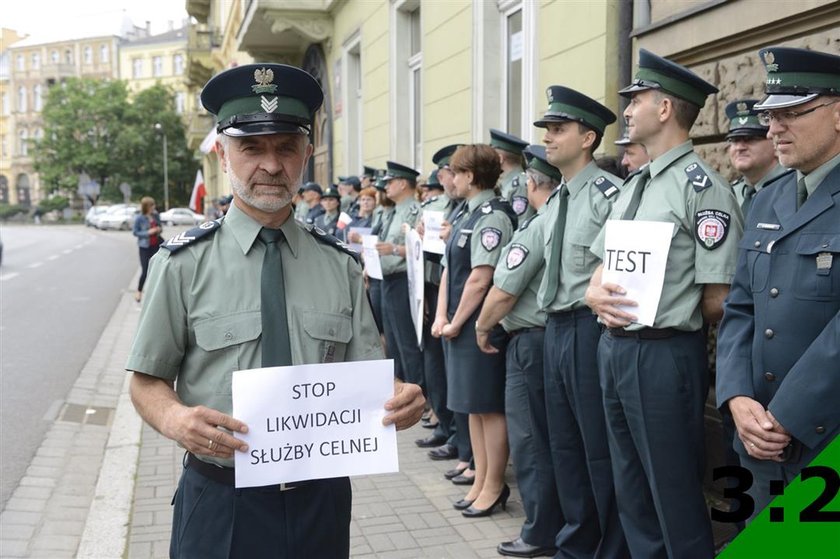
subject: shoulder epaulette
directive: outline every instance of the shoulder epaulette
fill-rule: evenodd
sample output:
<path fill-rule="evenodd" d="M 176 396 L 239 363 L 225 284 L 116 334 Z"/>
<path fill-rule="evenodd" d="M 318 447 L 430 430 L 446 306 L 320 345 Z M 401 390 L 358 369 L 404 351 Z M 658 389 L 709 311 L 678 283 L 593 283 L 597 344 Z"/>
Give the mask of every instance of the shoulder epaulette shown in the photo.
<path fill-rule="evenodd" d="M 419 205 L 415 204 L 414 203 L 410 209 L 409 208 L 409 213 L 410 215 L 415 216 L 419 213 L 420 207 Z"/>
<path fill-rule="evenodd" d="M 439 196 L 434 196 L 426 200 L 421 203 L 421 207 L 425 207 L 430 204 L 437 201 L 439 198 Z"/>
<path fill-rule="evenodd" d="M 617 194 L 618 194 L 619 190 L 612 181 L 610 181 L 606 176 L 602 175 L 593 180 L 595 185 L 608 200 Z"/>
<path fill-rule="evenodd" d="M 684 169 L 690 183 L 696 192 L 700 192 L 712 186 L 714 182 L 703 167 L 698 162 L 693 162 Z"/>
<path fill-rule="evenodd" d="M 165 242 L 161 247 L 168 250 L 173 254 L 183 248 L 201 240 L 209 237 L 221 227 L 224 217 L 215 220 L 205 222 L 198 226 L 176 235 Z"/>
<path fill-rule="evenodd" d="M 307 224 L 301 224 L 304 229 L 308 232 L 318 241 L 334 248 L 351 256 L 356 262 L 360 261 L 359 254 L 343 242 L 335 237 L 329 234 L 318 227 Z"/>
<path fill-rule="evenodd" d="M 735 179 L 730 182 L 730 186 L 734 186 L 738 184 L 743 178 L 744 177 L 740 177 Z"/>
<path fill-rule="evenodd" d="M 522 222 L 518 230 L 522 231 L 526 230 L 531 223 L 539 214 L 536 214 L 536 213 L 531 216 Z"/>
<path fill-rule="evenodd" d="M 502 211 L 509 219 L 514 230 L 516 230 L 518 223 L 518 217 L 511 205 L 507 200 L 497 197 L 495 197 L 482 204 L 481 209 L 482 213 L 489 214 L 495 211 Z"/>

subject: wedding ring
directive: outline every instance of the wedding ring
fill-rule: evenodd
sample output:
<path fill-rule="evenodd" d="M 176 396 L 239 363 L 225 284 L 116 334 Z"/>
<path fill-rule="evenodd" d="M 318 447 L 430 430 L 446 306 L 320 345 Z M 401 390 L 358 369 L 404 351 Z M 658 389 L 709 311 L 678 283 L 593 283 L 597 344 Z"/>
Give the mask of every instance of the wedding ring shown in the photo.
<path fill-rule="evenodd" d="M 208 439 L 208 449 L 212 451 L 214 447 L 215 442 L 212 439 Z"/>

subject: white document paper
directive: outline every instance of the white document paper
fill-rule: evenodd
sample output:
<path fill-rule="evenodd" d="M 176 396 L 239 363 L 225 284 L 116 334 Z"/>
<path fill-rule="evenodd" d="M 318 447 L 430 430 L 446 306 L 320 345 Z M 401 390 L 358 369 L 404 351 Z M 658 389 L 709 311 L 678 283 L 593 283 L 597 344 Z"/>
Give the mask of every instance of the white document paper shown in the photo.
<path fill-rule="evenodd" d="M 411 315 L 415 329 L 418 347 L 422 349 L 422 336 L 424 297 L 424 261 L 422 241 L 416 230 L 410 228 L 406 234 L 406 255 L 409 302 Z"/>
<path fill-rule="evenodd" d="M 360 254 L 363 254 L 363 245 L 359 242 L 354 242 L 356 235 L 360 238 L 366 235 L 370 235 L 372 228 L 368 227 L 350 227 L 346 235 L 347 243 L 351 248 Z"/>
<path fill-rule="evenodd" d="M 384 403 L 394 395 L 394 371 L 393 360 L 368 361 L 264 368 L 233 372 L 232 382 L 233 416 L 247 424 L 250 432 L 236 435 L 250 446 L 248 452 L 235 452 L 235 480 L 237 488 L 262 486 L 306 480 L 394 472 L 399 470 L 395 425 L 383 426 L 381 421 L 386 414 Z"/>
<path fill-rule="evenodd" d="M 637 323 L 650 327 L 654 324 L 664 282 L 665 270 L 673 231 L 675 224 L 670 222 L 662 222 L 623 220 L 608 220 L 606 224 L 605 239 L 604 266 L 602 276 L 602 283 L 614 283 L 626 289 L 626 298 L 637 301 L 638 307 L 620 307 L 624 310 L 638 317 Z"/>
<path fill-rule="evenodd" d="M 377 235 L 363 235 L 363 248 L 362 252 L 367 276 L 374 279 L 382 280 L 383 276 L 379 254 L 376 248 L 376 244 L 380 241 Z"/>
<path fill-rule="evenodd" d="M 424 210 L 422 215 L 424 224 L 423 251 L 437 254 L 444 254 L 445 248 L 445 244 L 440 235 L 444 218 L 444 211 L 430 211 Z"/>

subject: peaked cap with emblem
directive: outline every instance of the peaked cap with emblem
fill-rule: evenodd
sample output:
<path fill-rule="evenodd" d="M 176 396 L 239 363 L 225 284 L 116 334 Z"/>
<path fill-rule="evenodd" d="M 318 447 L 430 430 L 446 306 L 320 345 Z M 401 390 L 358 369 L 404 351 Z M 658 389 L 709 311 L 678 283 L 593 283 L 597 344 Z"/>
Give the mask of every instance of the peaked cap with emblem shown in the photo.
<path fill-rule="evenodd" d="M 632 83 L 618 92 L 623 96 L 631 97 L 633 93 L 650 89 L 657 89 L 684 100 L 694 105 L 702 108 L 708 95 L 719 92 L 717 88 L 704 80 L 699 76 L 685 67 L 650 52 L 645 49 L 639 49 L 639 66 Z"/>
<path fill-rule="evenodd" d="M 637 143 L 630 140 L 629 135 L 629 130 L 625 129 L 623 135 L 620 139 L 613 141 L 614 145 L 623 146 L 631 145 Z"/>
<path fill-rule="evenodd" d="M 201 104 L 211 113 L 216 116 L 217 132 L 236 137 L 282 133 L 309 134 L 314 114 L 323 103 L 323 91 L 314 77 L 299 68 L 280 64 L 248 64 L 223 71 L 210 79 L 201 92 Z"/>
<path fill-rule="evenodd" d="M 436 169 L 430 173 L 428 180 L 421 186 L 426 189 L 444 190 L 443 185 L 439 182 L 438 175 L 438 170 Z"/>
<path fill-rule="evenodd" d="M 387 168 L 385 174 L 382 179 L 386 182 L 396 178 L 404 178 L 412 180 L 416 180 L 419 172 L 405 165 L 391 161 L 386 161 Z"/>
<path fill-rule="evenodd" d="M 459 146 L 460 148 L 462 144 L 451 144 L 440 149 L 433 155 L 432 162 L 440 169 L 448 166 L 452 156 Z"/>
<path fill-rule="evenodd" d="M 375 178 L 377 171 L 378 170 L 373 167 L 371 167 L 367 165 L 363 166 L 363 173 L 360 175 L 363 177 L 365 176 L 371 178 L 371 179 Z"/>
<path fill-rule="evenodd" d="M 375 178 L 374 186 L 378 191 L 383 192 L 385 191 L 386 181 L 384 180 L 385 174 L 385 170 L 377 170 Z"/>
<path fill-rule="evenodd" d="M 319 184 L 310 181 L 304 184 L 301 189 L 303 192 L 310 191 L 316 192 L 320 195 L 323 195 L 323 190 Z"/>
<path fill-rule="evenodd" d="M 527 167 L 540 172 L 562 183 L 563 177 L 561 172 L 547 161 L 545 147 L 541 145 L 529 145 L 522 153 L 525 158 Z"/>
<path fill-rule="evenodd" d="M 758 100 L 750 99 L 742 99 L 730 103 L 726 106 L 725 111 L 726 115 L 730 122 L 728 131 L 726 138 L 755 136 L 764 137 L 768 131 L 768 127 L 763 126 L 759 123 L 757 115 L 759 113 L 754 108 Z"/>
<path fill-rule="evenodd" d="M 360 187 L 361 183 L 358 176 L 339 176 L 338 178 L 339 182 L 350 185 L 356 188 Z"/>
<path fill-rule="evenodd" d="M 325 190 L 322 195 L 322 198 L 333 198 L 340 201 L 341 197 L 340 193 L 338 191 L 336 187 L 330 187 Z"/>
<path fill-rule="evenodd" d="M 759 56 L 767 72 L 765 92 L 769 96 L 755 105 L 755 109 L 764 110 L 791 107 L 806 103 L 820 95 L 840 95 L 840 56 L 798 48 L 780 47 L 768 47 L 759 51 Z"/>
<path fill-rule="evenodd" d="M 518 155 L 528 146 L 529 143 L 511 134 L 506 133 L 497 129 L 491 128 L 490 131 L 490 146 L 504 151 Z"/>
<path fill-rule="evenodd" d="M 555 85 L 548 87 L 546 93 L 549 105 L 542 118 L 533 123 L 535 127 L 546 128 L 548 124 L 569 121 L 579 122 L 602 136 L 606 127 L 616 121 L 616 115 L 609 109 L 593 99 L 568 87 Z"/>

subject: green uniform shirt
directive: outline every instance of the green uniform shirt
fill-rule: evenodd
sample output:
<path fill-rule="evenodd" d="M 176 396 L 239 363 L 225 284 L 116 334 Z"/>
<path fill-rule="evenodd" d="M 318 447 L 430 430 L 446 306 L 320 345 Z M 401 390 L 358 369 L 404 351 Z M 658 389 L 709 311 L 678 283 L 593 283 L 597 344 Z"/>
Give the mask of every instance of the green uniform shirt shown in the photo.
<path fill-rule="evenodd" d="M 261 272 L 265 246 L 257 238 L 261 226 L 232 204 L 222 226 L 208 238 L 199 240 L 174 253 L 162 248 L 152 260 L 137 332 L 125 368 L 175 382 L 179 398 L 188 406 L 204 405 L 230 415 L 232 410 L 231 381 L 233 371 L 261 367 Z M 286 240 L 280 247 L 284 267 L 287 313 L 293 365 L 383 359 L 379 335 L 367 300 L 361 268 L 351 256 L 318 240 L 299 223 L 289 218 L 282 227 Z M 231 467 L 234 461 L 217 459 L 217 463 Z"/>
<path fill-rule="evenodd" d="M 499 180 L 500 192 L 501 197 L 509 202 L 517 215 L 520 223 L 529 218 L 535 214 L 534 208 L 529 204 L 527 194 L 527 177 L 525 173 L 518 169 L 514 169 L 502 175 Z"/>
<path fill-rule="evenodd" d="M 543 257 L 544 243 L 544 226 L 546 205 L 543 205 L 532 218 L 526 220 L 514 234 L 511 242 L 502 249 L 501 259 L 494 273 L 493 282 L 495 287 L 518 298 L 513 308 L 501 321 L 503 328 L 509 332 L 524 328 L 540 327 L 545 325 L 546 316 L 537 303 L 537 294 L 545 268 L 545 261 Z"/>
<path fill-rule="evenodd" d="M 482 206 L 496 195 L 492 190 L 485 190 L 480 192 L 468 201 L 466 210 L 462 216 L 458 219 L 458 223 L 466 222 L 473 213 L 478 211 L 483 213 L 469 230 L 453 228 L 453 234 L 460 238 L 462 234 L 470 234 L 470 247 L 471 267 L 473 268 L 484 265 L 495 268 L 502 253 L 502 249 L 509 241 L 513 232 L 513 227 L 507 215 L 501 211 L 493 211 L 487 205 L 487 211 Z M 498 243 L 494 244 L 487 241 L 497 236 L 499 237 Z M 447 258 L 443 258 L 442 265 L 446 267 Z M 482 243 L 482 237 L 483 233 L 488 234 Z M 458 243 L 458 238 L 453 240 Z"/>
<path fill-rule="evenodd" d="M 398 245 L 405 245 L 405 236 L 402 225 L 407 224 L 411 227 L 415 227 L 419 214 L 419 205 L 413 197 L 409 197 L 397 204 L 391 218 L 385 218 L 382 231 L 379 236 L 382 242 Z M 389 254 L 380 256 L 381 267 L 384 276 L 407 271 L 407 265 L 404 257 Z"/>
<path fill-rule="evenodd" d="M 787 171 L 787 169 L 779 164 L 777 164 L 774 168 L 754 185 L 757 194 L 767 182 L 769 182 Z M 732 185 L 732 187 L 740 208 L 744 204 L 746 190 L 750 185 L 743 176 Z"/>
<path fill-rule="evenodd" d="M 645 189 L 635 220 L 673 222 L 675 226 L 667 259 L 663 290 L 653 327 L 695 331 L 702 327 L 703 321 L 700 304 L 705 284 L 730 284 L 735 272 L 738 244 L 743 232 L 743 222 L 737 201 L 729 185 L 694 152 L 692 142 L 688 141 L 670 150 L 650 163 L 651 177 Z M 716 219 L 723 232 L 723 237 L 710 248 L 701 240 L 698 225 L 709 212 L 718 212 Z M 638 174 L 625 184 L 619 199 L 614 205 L 610 219 L 621 219 L 640 181 Z M 603 230 L 592 246 L 593 253 L 603 260 L 604 248 L 604 235 Z M 642 329 L 641 325 L 633 324 L 627 330 Z"/>
<path fill-rule="evenodd" d="M 310 209 L 308 205 L 305 201 L 301 200 L 295 208 L 294 217 L 297 221 L 305 222 L 306 217 Z"/>
<path fill-rule="evenodd" d="M 586 306 L 584 296 L 591 277 L 600 262 L 589 250 L 610 214 L 613 203 L 616 199 L 622 180 L 616 176 L 601 170 L 593 160 L 567 183 L 569 195 L 562 247 L 557 247 L 553 235 L 557 219 L 557 206 L 558 196 L 553 196 L 549 202 L 550 206 L 543 224 L 544 230 L 544 252 L 547 269 L 553 259 L 560 258 L 558 287 L 553 299 L 549 300 L 552 294 L 547 293 L 547 280 L 540 287 L 538 300 L 542 309 L 548 312 L 559 312 L 575 310 Z"/>

